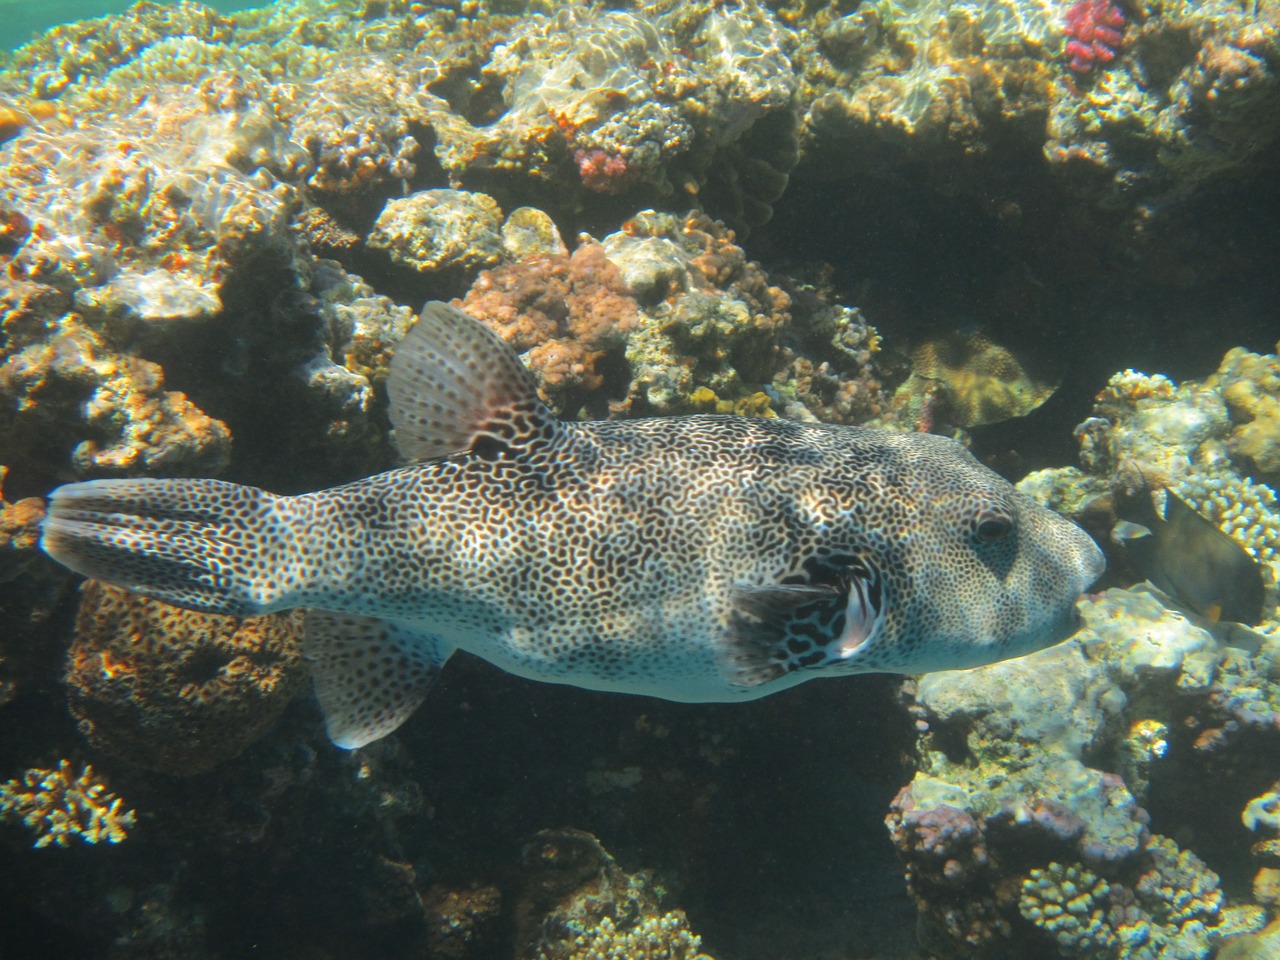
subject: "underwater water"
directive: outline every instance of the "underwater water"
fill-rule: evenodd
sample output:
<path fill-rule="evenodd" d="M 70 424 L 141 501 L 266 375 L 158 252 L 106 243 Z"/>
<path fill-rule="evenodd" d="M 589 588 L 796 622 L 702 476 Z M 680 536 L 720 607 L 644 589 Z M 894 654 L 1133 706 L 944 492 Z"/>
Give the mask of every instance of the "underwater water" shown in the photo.
<path fill-rule="evenodd" d="M 1280 2 L 1148 5 L 1092 0 L 576 4 L 351 0 L 113 5 L 0 3 L 0 509 L 0 958 L 413 958 L 555 960 L 1280 960 Z"/>
<path fill-rule="evenodd" d="M 127 0 L 16 0 L 4 0 L 0 5 L 0 50 L 10 51 L 30 41 L 43 32 L 60 24 L 122 13 L 134 4 Z M 265 5 L 259 0 L 223 0 L 206 5 L 212 9 L 227 13 Z"/>

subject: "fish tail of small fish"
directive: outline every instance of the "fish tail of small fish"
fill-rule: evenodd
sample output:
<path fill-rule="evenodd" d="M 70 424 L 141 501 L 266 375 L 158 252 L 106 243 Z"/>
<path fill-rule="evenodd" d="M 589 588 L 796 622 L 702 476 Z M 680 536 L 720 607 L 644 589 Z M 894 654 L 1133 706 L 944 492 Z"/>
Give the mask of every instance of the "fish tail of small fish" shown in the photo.
<path fill-rule="evenodd" d="M 289 499 L 257 489 L 216 480 L 148 479 L 95 480 L 61 486 L 51 494 L 40 544 L 50 556 L 77 572 L 186 609 L 247 617 L 288 607 L 298 591 L 291 556 L 296 538 L 290 534 Z"/>

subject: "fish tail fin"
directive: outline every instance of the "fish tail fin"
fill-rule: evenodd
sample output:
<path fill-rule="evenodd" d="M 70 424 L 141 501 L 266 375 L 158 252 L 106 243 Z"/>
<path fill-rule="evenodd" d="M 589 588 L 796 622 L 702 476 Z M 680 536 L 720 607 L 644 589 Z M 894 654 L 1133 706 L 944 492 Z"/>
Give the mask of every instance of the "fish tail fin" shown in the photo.
<path fill-rule="evenodd" d="M 280 508 L 290 500 L 258 489 L 215 480 L 139 478 L 97 480 L 61 486 L 51 494 L 40 543 L 47 554 L 74 571 L 186 609 L 244 617 L 290 607 L 297 585 L 290 583 L 290 556 L 296 539 L 289 535 L 288 511 Z"/>

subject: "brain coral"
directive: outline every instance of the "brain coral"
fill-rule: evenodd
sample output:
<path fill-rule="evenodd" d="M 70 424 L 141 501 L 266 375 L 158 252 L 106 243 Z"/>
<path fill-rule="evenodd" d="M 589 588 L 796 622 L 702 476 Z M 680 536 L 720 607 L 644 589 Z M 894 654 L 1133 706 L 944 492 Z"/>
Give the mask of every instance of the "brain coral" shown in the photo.
<path fill-rule="evenodd" d="M 274 723 L 302 682 L 304 673 L 300 651 L 301 612 L 243 619 L 185 611 L 90 580 L 83 589 L 74 641 L 67 657 L 66 678 L 70 707 L 91 742 L 137 765 L 180 776 L 205 771 L 239 754 Z"/>

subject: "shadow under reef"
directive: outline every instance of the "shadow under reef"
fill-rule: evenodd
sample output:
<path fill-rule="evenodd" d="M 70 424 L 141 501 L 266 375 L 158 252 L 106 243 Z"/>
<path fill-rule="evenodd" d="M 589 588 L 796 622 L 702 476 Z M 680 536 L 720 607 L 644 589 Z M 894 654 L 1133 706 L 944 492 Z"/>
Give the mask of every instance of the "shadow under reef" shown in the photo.
<path fill-rule="evenodd" d="M 816 683 L 745 705 L 686 705 L 522 681 L 467 656 L 458 656 L 418 713 L 393 738 L 360 751 L 341 751 L 326 743 L 311 696 L 297 697 L 278 726 L 246 752 L 206 773 L 179 778 L 137 768 L 124 759 L 80 750 L 138 813 L 138 824 L 121 845 L 32 848 L 26 831 L 7 829 L 0 841 L 0 954 L 28 958 L 226 958 L 259 955 L 301 960 L 370 957 L 484 959 L 514 956 L 529 845 L 540 831 L 570 828 L 593 834 L 627 872 L 641 871 L 667 908 L 683 909 L 707 952 L 721 960 L 825 956 L 908 958 L 915 916 L 882 818 L 906 778 L 913 723 L 896 702 L 898 678 L 870 676 Z M 441 940 L 437 903 L 471 896 L 495 903 L 469 939 Z M 10 707 L 13 724 L 50 722 L 15 705 Z M 60 721 L 62 744 L 79 738 Z"/>
<path fill-rule="evenodd" d="M 1112 374 L 1127 367 L 1180 380 L 1206 376 L 1231 346 L 1268 354 L 1275 346 L 1274 278 L 1280 271 L 1280 183 L 1273 168 L 1125 213 L 1089 204 L 1048 172 L 1039 157 L 1010 157 L 977 188 L 960 178 L 952 194 L 924 188 L 909 169 L 864 174 L 856 189 L 831 183 L 820 170 L 799 166 L 772 220 L 745 240 L 746 253 L 777 273 L 819 262 L 827 265 L 837 300 L 856 304 L 885 339 L 886 348 L 904 351 L 928 339 L 979 329 L 1023 359 L 1038 364 L 1046 380 L 1061 382 L 1055 397 L 1033 416 L 977 429 L 974 441 L 978 454 L 1015 451 L 1029 470 L 1073 460 L 1072 428 L 1088 414 L 1093 398 Z"/>

